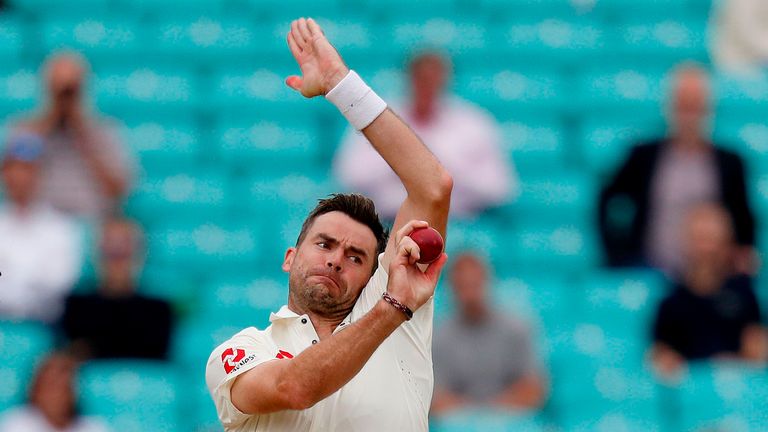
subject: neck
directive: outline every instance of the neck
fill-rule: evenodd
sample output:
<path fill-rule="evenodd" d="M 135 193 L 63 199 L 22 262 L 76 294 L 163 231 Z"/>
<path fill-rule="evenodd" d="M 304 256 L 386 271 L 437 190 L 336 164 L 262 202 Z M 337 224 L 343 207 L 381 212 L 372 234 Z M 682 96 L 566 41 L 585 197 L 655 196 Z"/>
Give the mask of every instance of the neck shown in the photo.
<path fill-rule="evenodd" d="M 698 136 L 675 136 L 672 140 L 674 147 L 679 150 L 689 152 L 697 152 L 704 151 L 708 149 L 706 142 L 702 137 Z"/>
<path fill-rule="evenodd" d="M 413 103 L 412 113 L 414 121 L 421 124 L 427 124 L 434 120 L 436 114 L 436 110 L 437 102 L 428 101 L 430 102 Z"/>
<path fill-rule="evenodd" d="M 463 310 L 461 315 L 463 320 L 468 323 L 473 324 L 478 324 L 486 321 L 490 314 L 488 309 L 485 305 L 481 305 L 476 307 L 468 307 Z"/>
<path fill-rule="evenodd" d="M 290 310 L 299 315 L 303 315 L 306 314 L 310 319 L 320 340 L 330 337 L 338 326 L 351 311 L 352 310 L 340 310 L 339 312 L 327 313 L 319 313 L 308 309 L 299 305 L 298 302 L 293 301 L 292 296 L 290 297 L 288 306 Z"/>

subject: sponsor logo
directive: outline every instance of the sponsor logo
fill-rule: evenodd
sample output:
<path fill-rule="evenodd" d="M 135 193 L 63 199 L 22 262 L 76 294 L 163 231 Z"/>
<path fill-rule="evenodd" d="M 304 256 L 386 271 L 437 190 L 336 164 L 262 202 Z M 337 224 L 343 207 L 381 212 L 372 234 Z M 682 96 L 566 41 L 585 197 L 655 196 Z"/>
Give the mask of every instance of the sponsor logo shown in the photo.
<path fill-rule="evenodd" d="M 279 350 L 277 355 L 276 356 L 277 359 L 292 359 L 293 357 L 293 355 L 292 354 L 288 352 L 283 350 Z"/>
<path fill-rule="evenodd" d="M 225 372 L 228 374 L 235 370 L 238 364 L 245 356 L 245 350 L 237 348 L 239 349 L 228 348 L 222 353 L 221 358 Z"/>

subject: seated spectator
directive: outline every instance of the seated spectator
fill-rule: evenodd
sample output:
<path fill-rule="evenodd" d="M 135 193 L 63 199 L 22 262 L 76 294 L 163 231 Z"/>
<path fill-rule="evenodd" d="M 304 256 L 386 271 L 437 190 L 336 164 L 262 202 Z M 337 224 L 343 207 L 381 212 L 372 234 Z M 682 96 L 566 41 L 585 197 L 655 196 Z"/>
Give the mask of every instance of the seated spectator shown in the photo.
<path fill-rule="evenodd" d="M 450 276 L 457 310 L 457 314 L 436 330 L 433 348 L 435 383 L 432 413 L 441 414 L 457 409 L 479 406 L 516 410 L 537 408 L 543 404 L 547 391 L 545 381 L 535 355 L 530 333 L 526 326 L 510 316 L 494 309 L 488 300 L 488 286 L 489 277 L 487 267 L 477 256 L 464 254 L 455 259 Z"/>
<path fill-rule="evenodd" d="M 765 331 L 761 323 L 761 316 L 750 278 L 743 275 L 735 275 L 732 270 L 733 232 L 731 221 L 727 212 L 717 205 L 701 205 L 692 210 L 686 218 L 684 228 L 687 263 L 683 279 L 674 286 L 674 290 L 661 302 L 653 329 L 654 346 L 652 352 L 654 364 L 663 373 L 672 373 L 689 360 L 728 357 L 764 362 L 768 345 Z"/>
<path fill-rule="evenodd" d="M 129 186 L 131 161 L 118 140 L 116 132 L 106 123 L 94 117 L 85 106 L 84 94 L 87 65 L 82 58 L 73 54 L 61 54 L 53 57 L 46 65 L 45 74 L 48 102 L 42 113 L 17 125 L 12 129 L 33 132 L 43 137 L 44 145 L 42 197 L 60 210 L 81 217 L 96 219 L 103 217 L 120 203 Z"/>
<path fill-rule="evenodd" d="M 78 366 L 77 362 L 72 356 L 62 353 L 54 353 L 46 358 L 38 368 L 33 378 L 29 393 L 29 401 L 25 406 L 9 410 L 0 419 L 0 432 L 105 432 L 109 429 L 100 419 L 81 416 L 77 410 L 77 404 L 78 398 L 76 392 L 77 370 Z"/>
<path fill-rule="evenodd" d="M 693 66 L 685 66 L 677 70 L 673 78 L 672 95 L 669 110 L 669 132 L 666 138 L 636 146 L 631 152 L 628 158 L 602 192 L 599 205 L 600 227 L 609 266 L 652 266 L 660 268 L 673 277 L 679 276 L 683 266 L 680 225 L 686 212 L 695 205 L 707 202 L 716 202 L 723 205 L 734 221 L 736 241 L 739 246 L 737 257 L 742 271 L 754 272 L 756 266 L 754 218 L 747 199 L 744 168 L 741 158 L 735 153 L 716 147 L 705 132 L 711 115 L 709 96 L 709 78 L 704 70 Z M 629 223 L 617 223 L 621 213 L 629 210 L 634 214 Z"/>
<path fill-rule="evenodd" d="M 173 318 L 171 308 L 167 302 L 147 297 L 137 292 L 136 279 L 143 251 L 141 233 L 134 223 L 126 219 L 112 218 L 104 223 L 99 247 L 100 261 L 100 280 L 96 292 L 68 297 L 61 325 L 64 333 L 72 345 L 74 351 L 87 358 L 139 358 L 164 359 L 167 354 L 172 328 Z"/>
<path fill-rule="evenodd" d="M 718 67 L 727 71 L 737 73 L 768 69 L 768 3 L 764 0 L 723 0 L 718 3 L 712 24 L 714 36 L 711 41 L 711 56 Z"/>
<path fill-rule="evenodd" d="M 41 171 L 42 143 L 37 136 L 29 134 L 16 134 L 10 138 L 0 162 L 0 170 L 6 200 L 0 208 L 0 318 L 5 319 L 27 319 L 54 322 L 60 315 L 64 299 L 76 282 L 80 273 L 82 258 L 81 232 L 75 222 L 40 200 L 39 187 Z"/>
<path fill-rule="evenodd" d="M 411 100 L 403 107 L 395 107 L 395 111 L 409 124 L 452 175 L 454 182 L 450 213 L 455 217 L 470 217 L 490 207 L 505 203 L 516 195 L 518 187 L 513 168 L 500 148 L 500 130 L 494 118 L 478 107 L 457 97 L 445 94 L 445 89 L 450 73 L 450 66 L 447 60 L 438 54 L 429 52 L 416 56 L 410 63 Z M 334 161 L 334 172 L 341 185 L 371 197 L 382 217 L 392 220 L 405 196 L 405 190 L 397 176 L 361 133 L 349 130 Z"/>

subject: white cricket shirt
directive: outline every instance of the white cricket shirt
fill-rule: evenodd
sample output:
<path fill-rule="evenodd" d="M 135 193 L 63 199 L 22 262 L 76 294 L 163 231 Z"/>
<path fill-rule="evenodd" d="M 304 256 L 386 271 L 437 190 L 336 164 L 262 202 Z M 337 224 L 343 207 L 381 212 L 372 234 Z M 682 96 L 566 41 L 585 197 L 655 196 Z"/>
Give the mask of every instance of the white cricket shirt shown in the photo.
<path fill-rule="evenodd" d="M 249 415 L 241 412 L 231 403 L 230 388 L 236 377 L 266 361 L 280 361 L 295 356 L 319 340 L 308 315 L 298 315 L 285 306 L 270 316 L 271 325 L 264 330 L 251 327 L 242 331 L 215 349 L 209 358 L 206 371 L 206 382 L 217 409 L 219 418 L 228 432 L 281 431 L 334 431 L 338 432 L 357 431 L 428 431 L 428 415 L 433 389 L 433 375 L 431 349 L 433 314 L 433 298 L 414 313 L 413 319 L 404 323 L 382 343 L 358 374 L 339 390 L 310 408 L 302 411 L 289 410 L 263 415 Z M 363 290 L 350 315 L 335 329 L 334 334 L 364 316 L 376 303 L 386 289 L 388 275 L 381 263 L 382 253 L 379 257 L 379 267 Z"/>

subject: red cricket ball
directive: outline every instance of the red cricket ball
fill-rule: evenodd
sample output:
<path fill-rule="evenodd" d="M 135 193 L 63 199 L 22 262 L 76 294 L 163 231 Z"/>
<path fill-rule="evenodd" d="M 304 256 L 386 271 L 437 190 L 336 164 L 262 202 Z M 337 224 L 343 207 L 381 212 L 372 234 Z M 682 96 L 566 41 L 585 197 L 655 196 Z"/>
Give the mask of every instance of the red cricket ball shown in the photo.
<path fill-rule="evenodd" d="M 417 263 L 424 264 L 428 264 L 436 261 L 443 251 L 444 243 L 442 236 L 438 231 L 430 227 L 424 228 L 415 228 L 409 235 L 419 247 L 420 253 L 420 258 Z"/>

